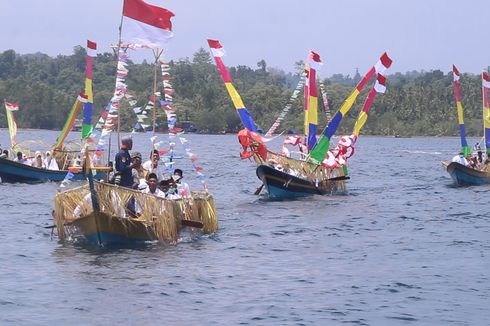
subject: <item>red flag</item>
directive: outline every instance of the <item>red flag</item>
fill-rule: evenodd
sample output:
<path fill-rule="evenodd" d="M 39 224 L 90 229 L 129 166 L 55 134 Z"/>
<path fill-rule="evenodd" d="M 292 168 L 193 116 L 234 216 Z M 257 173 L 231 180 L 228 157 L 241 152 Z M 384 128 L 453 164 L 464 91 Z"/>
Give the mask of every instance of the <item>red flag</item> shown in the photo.
<path fill-rule="evenodd" d="M 163 45 L 173 36 L 171 19 L 174 15 L 172 12 L 164 8 L 148 4 L 142 0 L 124 0 L 122 34 L 122 38 L 124 42 L 151 46 L 156 47 Z"/>

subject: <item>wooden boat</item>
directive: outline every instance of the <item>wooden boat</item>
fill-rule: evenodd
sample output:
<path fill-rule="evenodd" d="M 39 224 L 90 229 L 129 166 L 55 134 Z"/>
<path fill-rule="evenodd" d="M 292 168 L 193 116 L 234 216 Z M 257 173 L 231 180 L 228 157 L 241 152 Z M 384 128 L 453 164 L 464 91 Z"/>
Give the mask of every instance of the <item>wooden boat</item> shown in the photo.
<path fill-rule="evenodd" d="M 288 199 L 309 196 L 317 194 L 321 195 L 344 192 L 346 191 L 345 181 L 350 177 L 343 175 L 336 177 L 332 177 L 328 179 L 324 179 L 319 182 L 312 180 L 308 180 L 276 169 L 267 165 L 258 165 L 256 172 L 258 177 L 263 183 L 267 191 L 269 198 L 278 199 Z"/>
<path fill-rule="evenodd" d="M 68 172 L 67 170 L 51 170 L 34 167 L 3 158 L 0 158 L 0 174 L 1 182 L 8 183 L 38 183 L 50 181 L 56 181 L 54 182 L 63 181 Z M 85 178 L 82 173 L 74 173 L 74 177 L 70 180 L 84 180 Z M 97 179 L 103 179 L 105 176 L 105 172 L 99 171 L 95 177 Z"/>
<path fill-rule="evenodd" d="M 58 193 L 55 198 L 54 220 L 59 238 L 64 239 L 81 237 L 86 243 L 100 247 L 121 246 L 131 246 L 154 241 L 160 241 L 173 244 L 177 243 L 179 233 L 182 228 L 188 226 L 207 234 L 215 232 L 218 227 L 217 213 L 213 198 L 210 194 L 203 192 L 193 192 L 190 197 L 176 200 L 163 199 L 153 195 L 105 183 L 94 182 L 94 190 L 92 194 L 88 185 L 82 186 Z M 136 215 L 126 208 L 133 201 L 142 207 L 141 214 Z M 95 197 L 96 205 L 90 200 Z M 80 215 L 75 214 L 78 210 Z"/>
<path fill-rule="evenodd" d="M 445 166 L 446 170 L 456 184 L 463 186 L 479 185 L 490 184 L 490 172 L 487 171 L 486 166 L 484 170 L 478 170 L 464 165 L 457 162 L 446 162 L 446 161 L 441 163 Z"/>
<path fill-rule="evenodd" d="M 466 139 L 463 111 L 462 100 L 460 92 L 460 85 L 459 80 L 461 75 L 457 68 L 453 64 L 453 83 L 456 103 L 461 145 L 460 156 L 460 160 L 464 163 L 468 158 L 482 163 L 480 168 L 476 169 L 459 162 L 455 162 L 443 161 L 442 163 L 453 180 L 457 185 L 466 186 L 490 184 L 490 167 L 483 158 L 483 154 L 486 153 L 487 161 L 489 156 L 490 142 L 490 132 L 489 123 L 490 105 L 488 99 L 488 94 L 490 87 L 490 76 L 485 72 L 482 73 L 482 87 L 484 127 L 484 137 L 486 150 L 481 148 L 479 142 L 475 146 L 473 155 L 471 149 Z"/>

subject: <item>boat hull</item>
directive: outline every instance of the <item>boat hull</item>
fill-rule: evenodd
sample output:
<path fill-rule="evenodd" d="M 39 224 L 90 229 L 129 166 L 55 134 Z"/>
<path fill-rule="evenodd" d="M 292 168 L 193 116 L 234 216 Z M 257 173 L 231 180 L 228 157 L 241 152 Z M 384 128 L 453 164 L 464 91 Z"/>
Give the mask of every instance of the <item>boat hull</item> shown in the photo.
<path fill-rule="evenodd" d="M 299 178 L 283 172 L 266 165 L 259 165 L 257 168 L 256 173 L 258 177 L 263 183 L 267 191 L 269 198 L 278 199 L 292 199 L 315 195 L 315 194 L 322 195 L 329 193 L 338 189 L 340 184 L 344 185 L 345 181 L 348 177 L 344 176 L 332 179 L 326 182 L 322 182 L 322 185 L 318 185 L 314 182 Z"/>
<path fill-rule="evenodd" d="M 2 182 L 7 183 L 40 183 L 50 181 L 58 182 L 63 180 L 68 172 L 65 170 L 49 170 L 30 166 L 2 158 L 0 158 L 0 177 Z M 83 173 L 75 173 L 71 180 L 85 180 Z M 99 179 L 104 178 L 104 173 L 99 172 L 94 178 Z"/>
<path fill-rule="evenodd" d="M 141 244 L 150 241 L 158 240 L 157 235 L 144 222 L 133 219 L 110 216 L 101 212 L 93 212 L 72 222 L 73 224 L 84 237 L 89 244 L 100 247 L 121 246 L 128 246 Z"/>
<path fill-rule="evenodd" d="M 479 185 L 490 184 L 490 173 L 473 169 L 456 162 L 452 162 L 446 165 L 446 169 L 449 174 L 455 183 L 459 185 L 464 186 Z"/>

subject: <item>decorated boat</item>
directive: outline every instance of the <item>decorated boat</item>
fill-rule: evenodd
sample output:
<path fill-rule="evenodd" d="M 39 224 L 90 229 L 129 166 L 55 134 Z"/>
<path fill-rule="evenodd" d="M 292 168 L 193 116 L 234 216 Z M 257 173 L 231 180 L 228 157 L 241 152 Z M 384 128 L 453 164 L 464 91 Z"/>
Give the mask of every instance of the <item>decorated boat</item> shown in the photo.
<path fill-rule="evenodd" d="M 488 159 L 490 152 L 490 106 L 488 98 L 488 94 L 490 87 L 490 77 L 486 72 L 482 72 L 482 87 L 483 111 L 484 123 L 483 121 L 485 145 L 483 149 L 478 142 L 473 149 L 469 146 L 466 137 L 464 118 L 464 113 L 459 81 L 461 74 L 457 68 L 453 64 L 453 82 L 460 135 L 461 149 L 459 155 L 455 156 L 451 161 L 444 161 L 441 163 L 451 177 L 455 184 L 462 186 L 466 186 L 490 184 L 490 163 Z"/>
<path fill-rule="evenodd" d="M 259 194 L 264 187 L 269 198 L 285 199 L 308 196 L 315 194 L 328 194 L 346 191 L 345 180 L 349 179 L 347 167 L 347 160 L 354 152 L 354 144 L 362 127 L 366 121 L 368 112 L 376 94 L 384 91 L 385 78 L 381 74 L 391 66 L 391 60 L 385 52 L 377 64 L 370 69 L 324 130 L 324 135 L 317 142 L 318 108 L 318 93 L 316 83 L 316 74 L 322 63 L 319 55 L 311 50 L 305 69 L 305 82 L 300 82 L 292 95 L 292 99 L 296 98 L 302 86 L 304 87 L 305 111 L 305 142 L 301 141 L 301 136 L 287 136 L 284 144 L 291 144 L 298 145 L 300 149 L 300 158 L 292 158 L 284 145 L 282 153 L 276 153 L 268 150 L 265 144 L 284 118 L 291 106 L 289 101 L 264 138 L 258 133 L 258 129 L 251 115 L 246 108 L 240 96 L 232 83 L 231 76 L 222 60 L 225 51 L 218 40 L 207 40 L 219 71 L 238 114 L 245 128 L 239 132 L 238 139 L 244 151 L 239 155 L 242 159 L 253 158 L 257 165 L 256 173 L 262 184 L 255 193 Z M 329 142 L 339 125 L 342 118 L 354 104 L 356 98 L 367 83 L 376 72 L 377 80 L 364 105 L 357 122 L 352 136 L 341 138 L 341 142 L 334 148 L 330 149 Z M 324 104 L 328 109 L 328 102 L 324 96 Z M 326 112 L 328 117 L 331 112 Z"/>
<path fill-rule="evenodd" d="M 121 246 L 129 246 L 158 241 L 176 245 L 181 230 L 185 227 L 190 227 L 197 232 L 208 234 L 215 232 L 218 227 L 218 219 L 213 197 L 208 192 L 192 192 L 190 196 L 180 199 L 170 200 L 134 190 L 105 183 L 92 181 L 92 186 L 85 185 L 58 193 L 54 200 L 54 220 L 59 239 L 80 240 L 84 243 L 100 247 Z M 136 213 L 128 208 L 136 203 L 141 208 L 141 212 Z"/>
<path fill-rule="evenodd" d="M 155 73 L 153 95 L 144 107 L 135 107 L 136 101 L 131 100 L 130 106 L 137 115 L 138 121 L 147 132 L 150 128 L 149 115 L 155 116 L 156 103 L 160 104 L 166 113 L 169 131 L 170 156 L 174 156 L 175 137 L 179 138 L 204 188 L 202 192 L 180 192 L 176 199 L 154 189 L 155 195 L 106 183 L 94 181 L 92 173 L 88 173 L 88 185 L 66 190 L 57 194 L 54 200 L 54 218 L 58 236 L 62 239 L 82 238 L 86 242 L 100 247 L 130 245 L 157 241 L 175 244 L 178 240 L 180 230 L 184 227 L 190 227 L 206 234 L 215 232 L 218 227 L 218 219 L 213 197 L 209 192 L 201 168 L 197 163 L 197 156 L 191 152 L 186 139 L 180 134 L 175 126 L 177 120 L 175 110 L 172 106 L 172 92 L 168 74 L 169 66 L 161 60 L 162 51 L 156 47 L 172 35 L 170 18 L 174 15 L 166 9 L 150 5 L 140 0 L 125 0 L 120 30 L 120 39 L 118 45 L 118 65 L 115 91 L 108 107 L 105 119 L 99 120 L 102 132 L 96 146 L 96 157 L 103 154 L 115 125 L 119 123 L 119 109 L 122 99 L 132 98 L 127 92 L 125 79 L 128 74 L 126 53 L 127 49 L 152 48 L 155 58 L 155 69 L 158 62 L 162 71 L 163 97 L 158 101 L 161 94 L 157 90 Z M 155 33 L 150 33 L 147 26 L 146 33 L 137 28 L 135 33 L 134 26 L 147 21 L 158 22 L 156 26 L 151 25 Z M 152 143 L 152 150 L 164 154 L 157 149 L 161 141 L 157 141 L 157 136 L 153 135 L 150 139 Z M 90 172 L 94 160 L 87 154 L 84 161 Z M 167 168 L 173 171 L 173 162 L 167 162 Z M 155 129 L 155 119 L 153 118 L 152 133 Z"/>
<path fill-rule="evenodd" d="M 84 176 L 80 172 L 81 168 L 79 164 L 83 144 L 90 142 L 93 135 L 91 121 L 93 104 L 92 81 L 92 60 L 95 55 L 96 43 L 87 40 L 85 93 L 79 94 L 69 113 L 68 117 L 54 146 L 50 146 L 38 141 L 25 141 L 20 143 L 16 143 L 17 126 L 13 113 L 19 110 L 19 104 L 5 101 L 5 105 L 11 145 L 10 158 L 0 158 L 0 177 L 2 182 L 13 183 L 38 183 L 50 181 L 61 181 L 67 178 L 74 180 L 83 180 Z M 81 125 L 81 141 L 66 142 L 66 138 L 73 127 L 82 108 L 83 108 L 83 121 Z M 39 164 L 31 165 L 30 159 L 36 160 L 38 155 L 47 154 Z M 96 176 L 97 180 L 104 178 L 107 169 L 99 168 Z M 19 162 L 14 160 L 19 151 L 28 158 Z M 33 148 L 44 149 L 41 151 L 34 151 Z M 21 163 L 23 161 L 28 164 Z"/>

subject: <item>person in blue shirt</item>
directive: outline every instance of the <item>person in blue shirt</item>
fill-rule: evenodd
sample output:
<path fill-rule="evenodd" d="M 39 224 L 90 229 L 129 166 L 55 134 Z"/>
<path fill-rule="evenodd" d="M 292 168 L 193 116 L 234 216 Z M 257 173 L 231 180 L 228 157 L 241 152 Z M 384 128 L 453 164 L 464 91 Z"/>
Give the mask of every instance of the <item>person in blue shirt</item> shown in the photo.
<path fill-rule="evenodd" d="M 123 187 L 131 188 L 133 184 L 132 169 L 133 168 L 131 160 L 131 156 L 129 152 L 132 148 L 133 143 L 131 137 L 123 137 L 121 141 L 121 146 L 120 151 L 116 154 L 115 159 L 116 180 L 115 183 Z"/>

